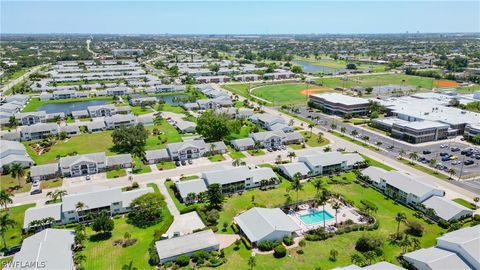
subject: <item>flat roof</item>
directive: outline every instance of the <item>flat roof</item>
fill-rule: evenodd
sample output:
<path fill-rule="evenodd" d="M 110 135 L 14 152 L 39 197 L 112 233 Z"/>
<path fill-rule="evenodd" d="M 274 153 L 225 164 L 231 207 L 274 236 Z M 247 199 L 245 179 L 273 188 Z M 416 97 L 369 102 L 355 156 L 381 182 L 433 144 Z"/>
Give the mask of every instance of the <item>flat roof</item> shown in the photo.
<path fill-rule="evenodd" d="M 311 96 L 323 99 L 329 102 L 336 103 L 338 103 L 346 105 L 364 105 L 369 103 L 369 101 L 365 99 L 357 97 L 354 97 L 346 95 L 335 93 L 324 93 L 322 94 L 315 94 L 311 95 Z"/>

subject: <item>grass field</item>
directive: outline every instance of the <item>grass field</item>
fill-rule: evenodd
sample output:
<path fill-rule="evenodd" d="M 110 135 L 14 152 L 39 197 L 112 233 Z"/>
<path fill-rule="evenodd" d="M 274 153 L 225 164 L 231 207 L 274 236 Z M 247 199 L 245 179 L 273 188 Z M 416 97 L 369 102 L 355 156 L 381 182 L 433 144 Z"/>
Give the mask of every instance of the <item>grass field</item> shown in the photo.
<path fill-rule="evenodd" d="M 172 161 L 166 161 L 156 164 L 157 168 L 160 170 L 167 170 L 176 168 L 175 163 Z"/>
<path fill-rule="evenodd" d="M 26 181 L 26 177 L 20 178 L 21 187 L 18 186 L 18 181 L 17 179 L 12 177 L 8 174 L 9 175 L 0 175 L 0 184 L 1 190 L 8 190 L 13 193 L 18 193 L 30 191 L 31 187 L 31 183 L 27 183 Z M 29 174 L 26 171 L 25 175 Z"/>
<path fill-rule="evenodd" d="M 63 184 L 63 179 L 59 178 L 56 179 L 46 180 L 41 181 L 41 188 L 44 189 L 59 187 L 61 187 Z"/>
<path fill-rule="evenodd" d="M 142 174 L 151 172 L 151 169 L 149 165 L 145 165 L 140 158 L 136 157 L 134 157 L 133 160 L 135 164 L 132 170 L 133 173 L 136 174 Z"/>
<path fill-rule="evenodd" d="M 468 208 L 472 210 L 476 210 L 477 206 L 476 208 L 475 204 L 465 200 L 461 198 L 455 198 L 457 199 L 453 199 L 453 201 Z"/>
<path fill-rule="evenodd" d="M 52 163 L 56 161 L 57 156 L 66 156 L 73 153 L 84 154 L 99 152 L 104 152 L 108 155 L 117 154 L 112 151 L 113 144 L 111 136 L 112 130 L 93 133 L 87 133 L 76 136 L 64 141 L 58 141 L 53 145 L 49 151 L 41 155 L 37 155 L 29 146 L 30 142 L 23 142 L 26 147 L 28 153 L 37 164 L 41 164 Z M 145 149 L 150 150 L 164 148 L 166 143 L 177 142 L 182 141 L 181 136 L 174 127 L 165 120 L 162 120 L 159 125 L 146 126 L 145 128 L 150 131 L 150 135 L 147 139 Z M 159 135 L 152 135 L 152 129 L 156 128 L 163 134 Z"/>
<path fill-rule="evenodd" d="M 369 87 L 385 85 L 391 84 L 400 85 L 408 85 L 416 88 L 418 87 L 424 89 L 432 89 L 432 87 L 436 87 L 433 83 L 436 79 L 431 78 L 415 76 L 400 74 L 385 74 L 383 75 L 373 75 L 353 76 L 349 76 L 347 81 L 345 81 L 340 78 L 327 78 L 323 79 L 321 78 L 316 80 L 316 83 L 319 83 L 322 87 L 333 88 L 339 87 L 348 88 L 355 86 L 360 86 Z"/>
<path fill-rule="evenodd" d="M 147 263 L 149 258 L 148 251 L 149 245 L 154 239 L 154 232 L 162 227 L 168 219 L 172 218 L 168 209 L 165 204 L 162 209 L 163 219 L 160 223 L 146 228 L 139 228 L 127 223 L 127 218 L 122 218 L 114 219 L 115 226 L 111 238 L 104 240 L 97 240 L 91 237 L 95 234 L 90 227 L 87 227 L 87 241 L 85 241 L 85 248 L 82 254 L 86 255 L 86 259 L 82 266 L 87 270 L 95 270 L 97 269 L 112 270 L 122 269 L 123 266 L 133 261 L 135 268 L 144 270 L 156 268 L 151 266 Z M 128 247 L 116 246 L 111 245 L 114 240 L 123 239 L 125 232 L 131 233 L 131 239 L 139 240 L 133 245 Z M 157 193 L 159 188 L 155 185 L 148 185 L 153 187 Z"/>
<path fill-rule="evenodd" d="M 24 214 L 27 209 L 35 206 L 35 202 L 31 204 L 27 204 L 13 207 L 10 207 L 8 213 L 11 219 L 13 219 L 16 223 L 14 228 L 11 228 L 7 230 L 5 236 L 6 234 L 7 243 L 9 247 L 15 246 L 20 244 L 22 240 L 22 235 L 21 230 L 23 226 L 24 216 Z M 4 211 L 4 210 L 0 211 L 3 215 Z M 1 248 L 3 248 L 3 242 L 2 240 L 2 244 Z"/>
<path fill-rule="evenodd" d="M 389 235 L 395 232 L 397 224 L 394 218 L 399 211 L 406 214 L 408 220 L 418 220 L 425 229 L 424 236 L 419 239 L 422 247 L 429 247 L 434 245 L 438 236 L 445 231 L 434 224 L 429 224 L 414 217 L 414 211 L 407 208 L 388 199 L 382 194 L 371 188 L 366 188 L 352 182 L 346 185 L 328 185 L 328 189 L 340 193 L 346 198 L 353 201 L 357 207 L 361 205 L 360 200 L 364 199 L 375 203 L 378 208 L 377 212 L 373 214 L 379 222 L 380 226 L 378 230 L 370 232 L 352 232 L 334 237 L 324 241 L 312 242 L 308 241 L 303 255 L 296 254 L 296 249 L 290 250 L 285 258 L 275 259 L 271 254 L 267 255 L 256 254 L 256 269 L 312 269 L 319 266 L 323 269 L 328 269 L 351 264 L 350 256 L 355 253 L 354 246 L 357 239 L 364 234 L 375 235 L 387 239 Z M 294 200 L 296 195 L 294 191 L 288 191 L 289 183 L 284 181 L 277 189 L 266 191 L 254 190 L 246 192 L 242 195 L 235 195 L 225 201 L 224 208 L 220 215 L 219 228 L 225 222 L 230 223 L 233 217 L 242 211 L 256 205 L 271 207 L 280 205 L 289 199 Z M 227 261 L 220 269 L 246 269 L 250 252 L 241 245 L 241 250 L 235 251 L 232 246 L 225 250 Z M 398 264 L 395 258 L 401 254 L 401 247 L 386 242 L 383 247 L 384 255 L 377 260 L 383 260 Z M 307 182 L 299 193 L 299 199 L 310 198 L 315 194 L 314 186 Z M 336 262 L 329 261 L 329 253 L 332 248 L 340 251 Z M 353 173 L 346 174 L 347 180 L 353 180 Z M 231 228 L 225 233 L 232 233 Z M 405 225 L 401 225 L 401 229 L 405 229 Z"/>
<path fill-rule="evenodd" d="M 265 155 L 265 152 L 261 149 L 250 149 L 252 150 L 247 150 L 248 153 L 252 156 L 260 156 Z"/>
<path fill-rule="evenodd" d="M 299 83 L 288 83 L 286 84 L 279 84 L 275 85 L 263 86 L 256 88 L 252 90 L 252 94 L 263 99 L 270 101 L 276 105 L 291 104 L 300 104 L 308 102 L 307 95 L 300 93 L 301 90 L 307 89 L 307 84 Z M 317 91 L 311 90 L 312 91 L 309 93 L 329 92 L 332 90 Z M 315 89 L 319 87 L 314 85 L 309 85 L 308 88 L 311 89 Z"/>
<path fill-rule="evenodd" d="M 307 59 L 307 57 L 297 57 L 296 60 L 305 61 L 306 61 L 314 65 L 328 67 L 334 69 L 345 69 L 347 64 L 347 60 L 335 60 L 324 56 L 320 59 L 315 59 L 315 57 L 310 55 Z M 381 72 L 385 71 L 386 66 L 385 65 L 377 64 L 372 64 L 372 65 L 360 63 L 354 61 L 352 62 L 356 63 L 358 69 L 371 69 L 375 72 Z"/>
<path fill-rule="evenodd" d="M 117 169 L 113 170 L 110 170 L 106 172 L 106 175 L 108 179 L 116 178 L 126 176 L 126 174 L 127 174 L 125 169 Z"/>
<path fill-rule="evenodd" d="M 228 148 L 229 156 L 233 159 L 238 159 L 245 158 L 245 156 L 242 152 L 238 151 L 237 151 L 229 145 L 226 147 Z"/>
<path fill-rule="evenodd" d="M 329 144 L 329 140 L 323 137 L 321 141 L 319 141 L 319 135 L 311 132 L 309 131 L 301 131 L 300 133 L 304 138 L 306 144 L 311 147 L 317 147 L 324 146 L 328 144 Z"/>
<path fill-rule="evenodd" d="M 134 115 L 141 115 L 150 113 L 154 112 L 153 109 L 147 107 L 135 106 L 130 106 L 131 110 Z"/>
<path fill-rule="evenodd" d="M 221 154 L 216 154 L 218 155 L 213 155 L 208 157 L 208 159 L 212 162 L 219 162 L 225 160 L 225 157 Z"/>

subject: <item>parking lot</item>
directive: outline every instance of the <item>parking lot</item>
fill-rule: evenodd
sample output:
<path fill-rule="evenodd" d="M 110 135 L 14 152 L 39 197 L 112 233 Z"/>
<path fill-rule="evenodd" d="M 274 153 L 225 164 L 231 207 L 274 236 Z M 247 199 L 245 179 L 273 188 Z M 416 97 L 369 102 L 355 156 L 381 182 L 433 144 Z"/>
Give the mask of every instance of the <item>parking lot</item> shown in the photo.
<path fill-rule="evenodd" d="M 364 137 L 368 137 L 368 142 L 386 150 L 383 154 L 391 157 L 397 157 L 402 149 L 406 153 L 403 157 L 408 158 L 408 154 L 412 152 L 417 152 L 419 161 L 423 163 L 427 166 L 434 167 L 448 173 L 452 167 L 455 171 L 455 176 L 465 178 L 472 177 L 480 175 L 480 147 L 472 148 L 469 154 L 465 153 L 461 154 L 463 150 L 470 150 L 471 146 L 467 144 L 455 141 L 452 139 L 440 141 L 426 145 L 419 146 L 406 143 L 395 139 L 380 135 L 372 131 L 349 123 L 345 123 L 334 117 L 315 112 L 311 112 L 305 108 L 300 108 L 296 114 L 303 117 L 313 119 L 319 123 L 318 127 L 325 130 L 329 130 L 332 123 L 336 125 L 336 130 L 340 131 L 343 126 L 346 134 L 352 134 L 353 129 L 358 133 L 355 137 L 359 140 L 363 140 Z M 448 158 L 441 159 L 447 154 Z M 430 162 L 433 158 L 435 162 Z"/>

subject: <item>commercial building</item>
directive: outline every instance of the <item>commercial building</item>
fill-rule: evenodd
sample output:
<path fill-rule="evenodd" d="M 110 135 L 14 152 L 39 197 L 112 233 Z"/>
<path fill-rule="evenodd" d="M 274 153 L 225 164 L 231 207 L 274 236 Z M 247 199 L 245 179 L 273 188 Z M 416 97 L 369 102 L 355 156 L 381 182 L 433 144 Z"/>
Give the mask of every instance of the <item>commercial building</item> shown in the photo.
<path fill-rule="evenodd" d="M 314 94 L 309 96 L 312 103 L 317 107 L 321 108 L 324 112 L 332 114 L 339 115 L 343 116 L 347 114 L 354 115 L 366 115 L 369 110 L 369 101 L 365 99 L 356 97 L 349 96 L 341 94 L 333 93 L 327 93 L 323 94 Z"/>

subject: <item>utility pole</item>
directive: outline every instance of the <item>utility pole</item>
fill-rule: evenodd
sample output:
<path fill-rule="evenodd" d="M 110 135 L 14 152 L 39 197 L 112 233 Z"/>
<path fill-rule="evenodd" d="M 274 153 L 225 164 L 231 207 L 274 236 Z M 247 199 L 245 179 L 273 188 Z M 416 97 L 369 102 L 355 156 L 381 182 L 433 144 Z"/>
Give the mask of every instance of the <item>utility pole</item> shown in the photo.
<path fill-rule="evenodd" d="M 463 171 L 464 164 L 466 156 L 464 156 L 462 162 L 459 175 L 458 177 L 458 181 L 461 181 L 461 178 Z"/>

